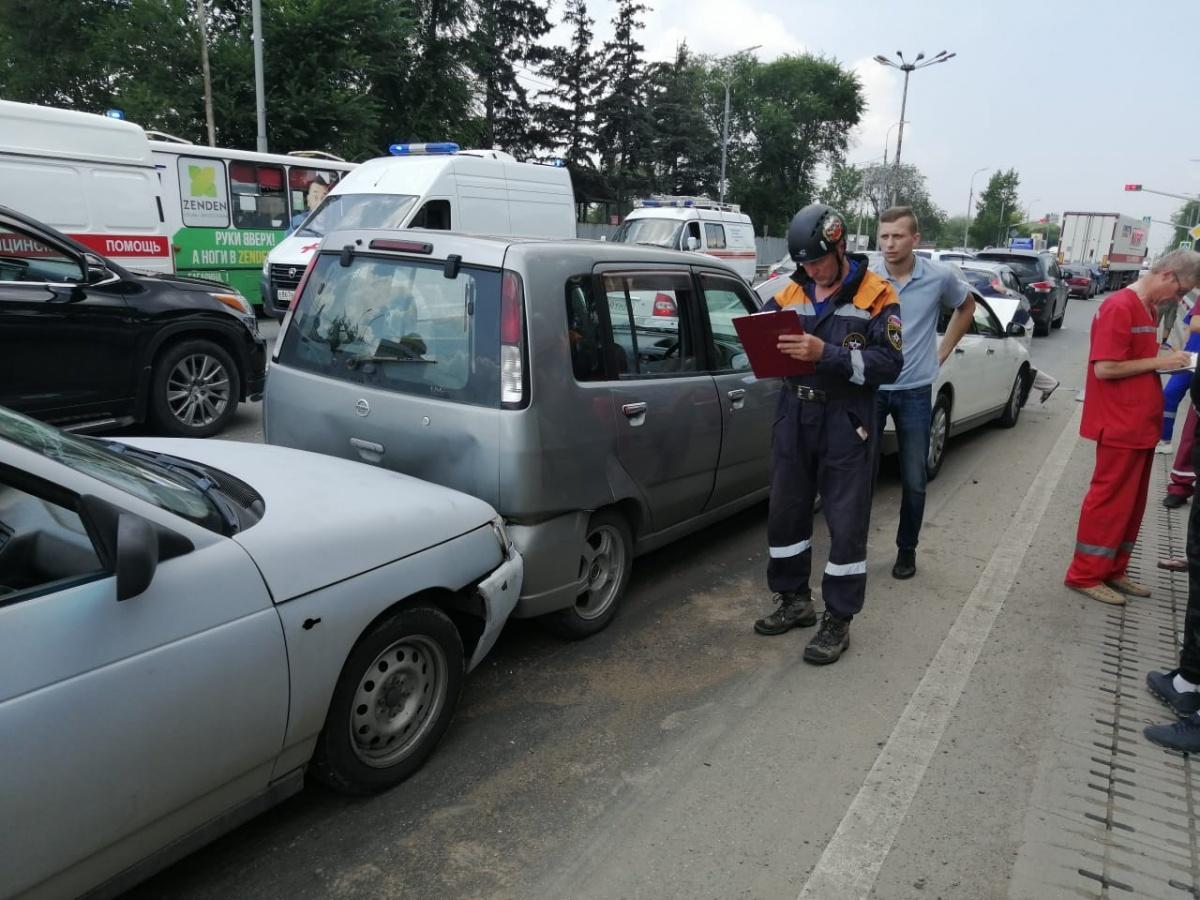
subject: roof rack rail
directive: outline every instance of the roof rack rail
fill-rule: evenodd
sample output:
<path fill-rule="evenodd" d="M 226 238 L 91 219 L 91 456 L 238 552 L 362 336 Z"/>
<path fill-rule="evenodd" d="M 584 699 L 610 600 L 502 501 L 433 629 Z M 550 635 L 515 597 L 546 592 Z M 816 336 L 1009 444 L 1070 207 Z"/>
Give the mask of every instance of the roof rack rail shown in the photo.
<path fill-rule="evenodd" d="M 344 158 L 325 151 L 313 150 L 298 150 L 289 152 L 285 155 L 291 156 L 316 159 L 320 159 L 339 162 L 347 162 Z"/>
<path fill-rule="evenodd" d="M 707 209 L 731 212 L 740 212 L 740 205 L 731 203 L 722 203 L 705 196 L 651 195 L 649 198 L 634 200 L 634 208 L 658 208 L 662 207 L 685 208 Z"/>
<path fill-rule="evenodd" d="M 144 132 L 148 138 L 161 141 L 189 145 L 194 145 L 193 141 L 182 138 L 160 131 L 147 129 Z"/>

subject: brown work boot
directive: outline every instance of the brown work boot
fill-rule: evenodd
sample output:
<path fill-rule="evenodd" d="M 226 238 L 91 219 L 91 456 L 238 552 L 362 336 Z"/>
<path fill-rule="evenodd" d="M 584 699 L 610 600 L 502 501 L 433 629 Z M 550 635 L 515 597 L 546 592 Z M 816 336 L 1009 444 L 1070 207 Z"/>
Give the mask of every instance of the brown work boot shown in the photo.
<path fill-rule="evenodd" d="M 1125 605 L 1126 599 L 1124 595 L 1103 583 L 1095 586 L 1083 587 L 1067 585 L 1073 590 L 1097 601 L 1112 605 Z"/>
<path fill-rule="evenodd" d="M 1130 580 L 1126 575 L 1118 579 L 1112 579 L 1105 582 L 1107 586 L 1128 596 L 1139 597 L 1143 598 L 1152 596 L 1152 592 L 1147 588 Z"/>

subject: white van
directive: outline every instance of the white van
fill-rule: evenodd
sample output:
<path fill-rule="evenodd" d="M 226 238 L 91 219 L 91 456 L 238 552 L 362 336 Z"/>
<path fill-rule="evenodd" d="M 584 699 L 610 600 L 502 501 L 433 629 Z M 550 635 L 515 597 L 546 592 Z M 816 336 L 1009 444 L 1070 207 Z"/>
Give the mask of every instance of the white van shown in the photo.
<path fill-rule="evenodd" d="M 270 252 L 262 268 L 264 309 L 280 317 L 290 305 L 305 269 L 323 236 L 333 230 L 423 228 L 474 234 L 570 239 L 576 237 L 574 193 L 566 168 L 519 162 L 509 154 L 493 150 L 460 150 L 454 143 L 391 145 L 391 156 L 368 160 L 341 179 L 317 209 L 297 229 Z"/>
<path fill-rule="evenodd" d="M 129 268 L 173 273 L 172 255 L 165 227 L 160 183 L 146 135 L 138 125 L 98 115 L 0 100 L 0 202 L 55 228 L 83 244 Z"/>
<path fill-rule="evenodd" d="M 722 204 L 703 197 L 654 196 L 648 199 L 636 200 L 632 210 L 610 240 L 618 242 L 652 245 L 670 249 L 695 251 L 718 258 L 730 265 L 749 283 L 755 277 L 757 257 L 752 221 L 736 204 Z"/>

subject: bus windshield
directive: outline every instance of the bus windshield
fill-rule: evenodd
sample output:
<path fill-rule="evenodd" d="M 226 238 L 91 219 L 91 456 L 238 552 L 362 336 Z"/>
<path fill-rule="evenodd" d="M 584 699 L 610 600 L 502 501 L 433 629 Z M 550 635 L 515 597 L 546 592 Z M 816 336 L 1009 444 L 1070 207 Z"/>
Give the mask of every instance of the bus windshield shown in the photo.
<path fill-rule="evenodd" d="M 299 228 L 295 234 L 302 236 L 322 237 L 334 229 L 396 229 L 401 228 L 419 197 L 410 195 L 374 194 L 330 194 Z"/>

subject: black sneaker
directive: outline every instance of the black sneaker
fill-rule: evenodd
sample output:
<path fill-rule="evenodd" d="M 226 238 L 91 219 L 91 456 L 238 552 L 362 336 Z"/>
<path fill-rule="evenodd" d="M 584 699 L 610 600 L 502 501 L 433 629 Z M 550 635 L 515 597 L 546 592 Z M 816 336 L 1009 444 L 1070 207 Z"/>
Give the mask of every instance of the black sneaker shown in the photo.
<path fill-rule="evenodd" d="M 1193 715 L 1169 724 L 1149 726 L 1144 729 L 1144 736 L 1154 744 L 1183 753 L 1200 753 L 1200 717 Z"/>
<path fill-rule="evenodd" d="M 809 627 L 816 624 L 817 616 L 812 604 L 811 591 L 803 592 L 785 592 L 775 595 L 774 600 L 778 605 L 776 610 L 769 615 L 759 619 L 754 624 L 754 631 L 764 635 L 780 635 L 795 627 Z"/>
<path fill-rule="evenodd" d="M 1146 684 L 1151 694 L 1169 707 L 1181 718 L 1200 712 L 1200 692 L 1181 692 L 1176 690 L 1173 684 L 1174 677 L 1180 672 L 1176 669 L 1168 672 L 1149 672 L 1146 677 Z"/>
<path fill-rule="evenodd" d="M 819 630 L 806 647 L 803 654 L 804 660 L 815 665 L 824 665 L 836 662 L 849 646 L 848 630 L 850 623 L 850 619 L 841 619 L 826 611 L 822 619 Z"/>
<path fill-rule="evenodd" d="M 1168 493 L 1162 500 L 1163 506 L 1169 509 L 1176 509 L 1182 507 L 1187 502 L 1187 498 L 1177 494 Z"/>
<path fill-rule="evenodd" d="M 900 549 L 897 554 L 897 558 L 892 570 L 892 577 L 898 579 L 908 579 L 913 577 L 916 572 L 915 557 L 915 550 L 909 549 Z"/>

